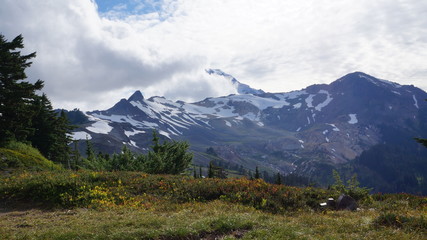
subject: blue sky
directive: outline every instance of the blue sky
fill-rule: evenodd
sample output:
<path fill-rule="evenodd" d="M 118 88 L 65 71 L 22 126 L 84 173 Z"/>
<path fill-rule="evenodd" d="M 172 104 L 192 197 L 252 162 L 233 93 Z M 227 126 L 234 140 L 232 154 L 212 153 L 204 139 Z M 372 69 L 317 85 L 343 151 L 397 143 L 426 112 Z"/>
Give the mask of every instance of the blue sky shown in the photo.
<path fill-rule="evenodd" d="M 206 74 L 205 69 L 212 68 L 220 69 L 254 88 L 270 92 L 285 92 L 302 89 L 312 84 L 329 83 L 350 72 L 361 71 L 379 78 L 405 84 L 413 84 L 427 91 L 427 1 L 413 0 L 174 0 L 131 0 L 125 1 L 103 0 L 39 0 L 1 0 L 0 17 L 0 31 L 8 39 L 12 39 L 19 34 L 23 35 L 27 53 L 37 51 L 37 56 L 27 74 L 30 79 L 41 79 L 45 81 L 45 91 L 56 108 L 80 108 L 84 110 L 107 109 L 122 98 L 128 98 L 135 90 L 141 90 L 146 97 L 157 95 L 176 100 L 195 101 L 210 97 L 232 94 L 233 90 L 225 80 Z"/>
<path fill-rule="evenodd" d="M 98 7 L 98 11 L 103 14 L 110 12 L 119 12 L 123 14 L 123 16 L 130 15 L 141 14 L 145 14 L 157 11 L 159 6 L 159 1 L 155 0 L 150 1 L 136 0 L 95 0 Z"/>

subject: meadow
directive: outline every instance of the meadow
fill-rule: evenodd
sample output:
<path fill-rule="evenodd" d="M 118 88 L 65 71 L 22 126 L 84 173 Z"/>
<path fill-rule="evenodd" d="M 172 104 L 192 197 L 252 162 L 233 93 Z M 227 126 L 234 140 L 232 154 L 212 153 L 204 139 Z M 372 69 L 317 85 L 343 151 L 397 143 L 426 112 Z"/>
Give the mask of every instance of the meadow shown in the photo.
<path fill-rule="evenodd" d="M 300 188 L 266 183 L 262 180 L 234 179 L 195 179 L 189 176 L 165 175 L 151 175 L 138 172 L 105 172 L 56 170 L 32 172 L 26 171 L 3 174 L 0 180 L 0 235 L 2 239 L 237 239 L 423 239 L 427 239 L 427 198 L 405 194 L 380 194 L 368 195 L 358 199 L 359 207 L 357 211 L 338 211 L 321 208 L 319 204 L 329 197 L 338 198 L 340 191 L 317 188 Z"/>

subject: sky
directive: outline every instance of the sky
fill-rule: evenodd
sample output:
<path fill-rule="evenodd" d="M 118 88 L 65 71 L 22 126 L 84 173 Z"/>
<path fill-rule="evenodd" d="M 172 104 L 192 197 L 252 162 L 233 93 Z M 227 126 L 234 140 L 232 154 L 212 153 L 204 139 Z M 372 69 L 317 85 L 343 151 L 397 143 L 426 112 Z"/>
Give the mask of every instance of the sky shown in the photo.
<path fill-rule="evenodd" d="M 379 78 L 427 89 L 427 1 L 413 0 L 175 0 L 0 0 L 0 34 L 11 40 L 19 34 L 23 34 L 25 47 L 23 54 L 36 51 L 37 55 L 27 73 L 29 81 L 40 79 L 46 83 L 43 89 L 55 108 L 94 110 L 107 109 L 123 98 L 127 98 L 136 90 L 142 91 L 145 97 L 164 96 L 173 100 L 196 101 L 209 97 L 222 96 L 236 92 L 224 78 L 207 75 L 205 69 L 220 69 L 254 88 L 270 92 L 287 92 L 301 89 L 313 84 L 329 83 L 350 72 L 361 71 Z"/>

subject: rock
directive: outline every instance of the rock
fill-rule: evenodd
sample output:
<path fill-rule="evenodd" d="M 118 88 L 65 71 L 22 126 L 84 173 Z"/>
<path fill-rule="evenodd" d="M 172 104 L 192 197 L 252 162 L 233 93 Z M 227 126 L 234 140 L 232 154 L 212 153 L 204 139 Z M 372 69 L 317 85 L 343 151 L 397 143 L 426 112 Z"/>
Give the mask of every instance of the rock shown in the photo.
<path fill-rule="evenodd" d="M 355 211 L 357 208 L 357 203 L 352 197 L 343 194 L 342 196 L 341 194 L 337 201 L 336 205 L 336 209 L 339 210 L 346 210 Z"/>

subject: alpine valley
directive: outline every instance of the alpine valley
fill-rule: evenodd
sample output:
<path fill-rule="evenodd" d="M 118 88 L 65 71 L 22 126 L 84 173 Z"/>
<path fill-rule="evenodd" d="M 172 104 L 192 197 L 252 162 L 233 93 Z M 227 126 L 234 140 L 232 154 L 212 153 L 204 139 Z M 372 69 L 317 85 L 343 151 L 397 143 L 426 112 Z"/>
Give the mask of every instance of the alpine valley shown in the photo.
<path fill-rule="evenodd" d="M 427 151 L 422 145 L 417 143 L 414 137 L 427 137 L 427 93 L 419 88 L 386 81 L 360 72 L 351 73 L 329 84 L 313 85 L 302 90 L 285 93 L 270 93 L 254 89 L 238 81 L 230 75 L 216 69 L 210 69 L 205 72 L 213 76 L 227 78 L 235 88 L 237 93 L 232 95 L 205 99 L 199 102 L 191 103 L 180 101 L 175 102 L 162 97 L 144 98 L 141 92 L 137 91 L 127 99 L 123 99 L 107 110 L 87 112 L 83 114 L 77 110 L 68 112 L 71 122 L 79 127 L 73 131 L 73 139 L 80 139 L 79 148 L 84 152 L 86 139 L 90 139 L 96 150 L 106 153 L 120 152 L 124 144 L 136 152 L 146 152 L 151 143 L 153 128 L 165 139 L 182 140 L 188 141 L 194 154 L 193 164 L 206 166 L 213 158 L 226 168 L 252 170 L 258 166 L 262 172 L 272 175 L 277 173 L 286 174 L 292 173 L 305 176 L 325 187 L 332 182 L 332 170 L 337 169 L 346 180 L 356 173 L 362 186 L 370 187 L 377 192 L 403 192 L 427 194 Z"/>

